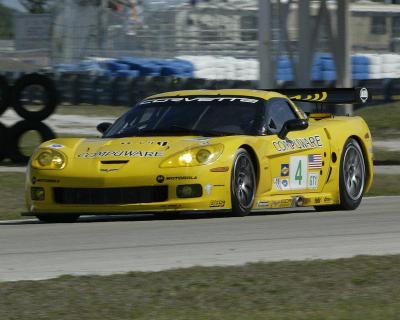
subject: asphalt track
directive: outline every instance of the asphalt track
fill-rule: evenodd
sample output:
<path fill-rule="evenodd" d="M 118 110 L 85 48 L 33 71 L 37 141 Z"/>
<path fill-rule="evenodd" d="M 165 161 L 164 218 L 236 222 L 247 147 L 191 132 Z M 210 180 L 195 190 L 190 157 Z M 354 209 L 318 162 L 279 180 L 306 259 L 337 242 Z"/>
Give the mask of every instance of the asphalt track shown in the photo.
<path fill-rule="evenodd" d="M 33 220 L 0 222 L 0 280 L 42 279 L 55 277 L 64 274 L 107 274 L 131 271 L 154 271 L 179 267 L 242 264 L 248 262 L 348 257 L 361 254 L 377 255 L 386 254 L 400 254 L 400 197 L 379 197 L 365 199 L 359 210 L 348 212 L 330 212 L 318 213 L 311 209 L 255 213 L 250 216 L 242 218 L 219 217 L 207 215 L 185 215 L 173 218 L 159 218 L 152 216 L 84 217 L 76 224 L 43 224 Z"/>

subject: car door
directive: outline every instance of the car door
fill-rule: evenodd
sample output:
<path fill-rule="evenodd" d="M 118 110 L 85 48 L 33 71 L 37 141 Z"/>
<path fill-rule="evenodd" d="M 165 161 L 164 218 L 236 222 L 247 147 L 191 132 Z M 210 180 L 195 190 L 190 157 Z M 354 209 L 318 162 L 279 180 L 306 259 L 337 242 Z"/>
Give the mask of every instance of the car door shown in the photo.
<path fill-rule="evenodd" d="M 283 98 L 272 98 L 267 103 L 264 129 L 267 135 L 267 161 L 268 165 L 265 167 L 267 179 L 270 179 L 269 183 L 271 195 L 280 194 L 299 194 L 307 192 L 321 192 L 327 180 L 329 173 L 329 158 L 330 142 L 323 127 L 316 122 L 309 122 L 309 127 L 301 131 L 293 131 L 288 133 L 286 139 L 279 139 L 278 134 L 287 120 L 304 118 L 305 114 L 290 101 Z"/>

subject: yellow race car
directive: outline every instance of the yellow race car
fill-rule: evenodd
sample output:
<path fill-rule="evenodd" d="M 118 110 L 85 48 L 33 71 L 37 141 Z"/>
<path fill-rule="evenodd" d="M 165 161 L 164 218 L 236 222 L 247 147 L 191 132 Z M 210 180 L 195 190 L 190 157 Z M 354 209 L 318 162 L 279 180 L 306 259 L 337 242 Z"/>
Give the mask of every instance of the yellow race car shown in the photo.
<path fill-rule="evenodd" d="M 244 216 L 256 210 L 313 206 L 318 210 L 352 210 L 358 207 L 365 192 L 370 188 L 373 177 L 372 143 L 370 130 L 360 117 L 337 116 L 324 112 L 306 114 L 294 102 L 301 101 L 319 104 L 365 103 L 371 98 L 366 88 L 350 89 L 294 89 L 269 91 L 265 90 L 200 90 L 169 92 L 149 97 L 132 108 L 113 123 L 103 123 L 97 126 L 103 136 L 94 139 L 66 138 L 55 139 L 41 144 L 32 156 L 27 170 L 26 189 L 27 215 L 33 215 L 46 222 L 75 221 L 81 215 L 93 214 L 152 213 L 187 211 L 229 211 L 236 216 Z"/>

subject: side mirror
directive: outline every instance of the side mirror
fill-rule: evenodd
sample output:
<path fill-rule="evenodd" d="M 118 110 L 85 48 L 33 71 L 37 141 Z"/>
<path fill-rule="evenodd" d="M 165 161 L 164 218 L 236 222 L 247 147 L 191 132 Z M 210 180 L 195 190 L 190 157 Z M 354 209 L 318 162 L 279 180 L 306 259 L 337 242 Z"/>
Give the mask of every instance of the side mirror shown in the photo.
<path fill-rule="evenodd" d="M 283 140 L 284 139 L 285 139 L 288 133 L 292 131 L 299 131 L 304 130 L 308 128 L 308 121 L 304 119 L 293 119 L 285 122 L 281 130 L 278 134 L 278 137 Z"/>
<path fill-rule="evenodd" d="M 98 131 L 102 134 L 104 134 L 112 124 L 112 123 L 107 122 L 103 122 L 99 124 L 98 124 L 96 128 L 97 128 Z"/>

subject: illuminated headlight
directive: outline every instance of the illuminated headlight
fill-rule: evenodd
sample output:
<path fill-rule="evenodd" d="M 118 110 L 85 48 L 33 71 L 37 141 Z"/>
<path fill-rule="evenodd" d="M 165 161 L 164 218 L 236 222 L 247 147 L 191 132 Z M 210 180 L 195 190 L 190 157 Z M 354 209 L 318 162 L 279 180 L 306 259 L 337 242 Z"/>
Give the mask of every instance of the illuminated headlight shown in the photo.
<path fill-rule="evenodd" d="M 196 166 L 209 164 L 215 162 L 219 158 L 223 151 L 223 144 L 217 144 L 211 145 L 198 147 L 183 151 L 172 156 L 161 163 L 160 167 L 162 168 L 181 167 Z"/>
<path fill-rule="evenodd" d="M 39 169 L 53 169 L 55 170 L 64 168 L 66 163 L 66 156 L 62 153 L 59 151 L 51 149 L 40 149 L 33 155 L 32 160 L 32 167 Z"/>

